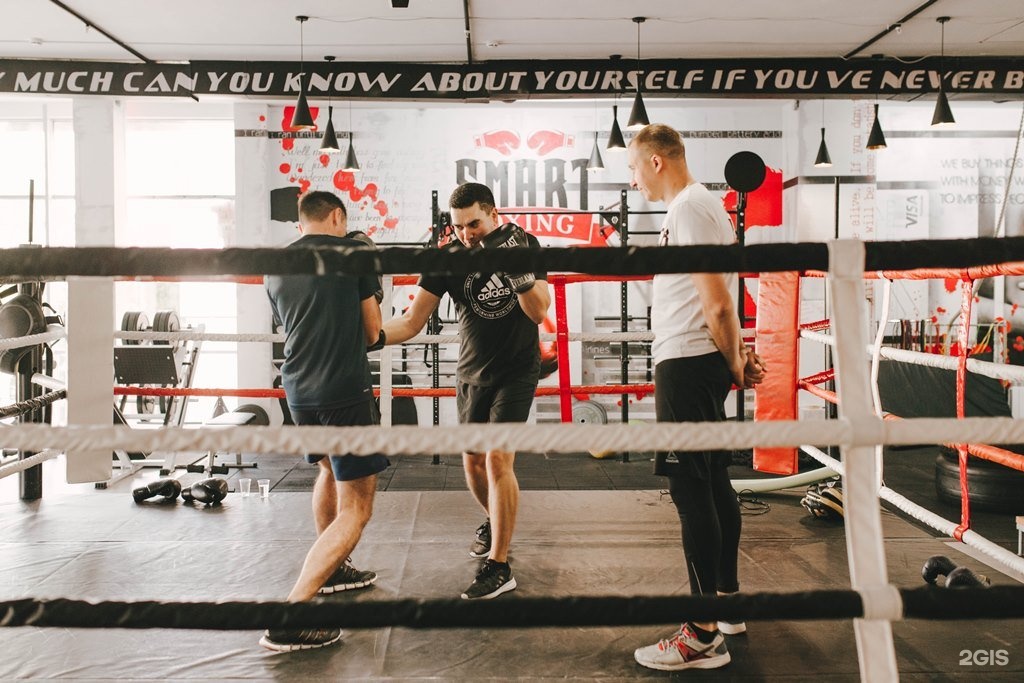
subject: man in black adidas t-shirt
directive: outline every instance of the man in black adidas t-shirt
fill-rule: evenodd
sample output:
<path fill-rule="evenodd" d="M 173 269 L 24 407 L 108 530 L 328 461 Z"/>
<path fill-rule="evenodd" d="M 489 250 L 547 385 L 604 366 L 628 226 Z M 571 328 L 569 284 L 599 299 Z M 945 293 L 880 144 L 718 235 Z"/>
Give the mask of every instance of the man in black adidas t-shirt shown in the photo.
<path fill-rule="evenodd" d="M 380 424 L 374 399 L 366 346 L 377 342 L 381 331 L 381 313 L 375 294 L 379 286 L 376 276 L 337 275 L 268 276 L 264 280 L 274 315 L 283 324 L 286 336 L 282 377 L 289 409 L 296 425 L 361 426 Z M 318 537 L 308 553 L 299 576 L 287 599 L 302 602 L 318 595 L 368 586 L 378 578 L 374 572 L 357 570 L 347 561 L 371 515 L 378 474 L 390 464 L 384 455 L 306 455 L 307 462 L 318 464 L 319 475 L 314 485 L 313 512 Z M 288 249 L 323 247 L 360 248 L 365 244 L 347 236 L 347 217 L 344 205 L 333 192 L 313 191 L 302 195 L 298 206 L 301 236 Z M 341 639 L 341 629 L 270 629 L 259 642 L 266 647 L 280 652 L 327 646 Z"/>
<path fill-rule="evenodd" d="M 458 412 L 460 423 L 525 422 L 529 416 L 540 368 L 538 325 L 544 320 L 550 303 L 545 273 L 508 274 L 500 273 L 477 273 L 454 276 L 422 276 L 412 304 L 402 316 L 386 322 L 384 328 L 387 344 L 400 343 L 418 334 L 447 292 L 456 306 L 461 344 L 456 376 Z M 496 449 L 462 455 L 468 487 L 489 517 L 478 530 L 470 555 L 486 559 L 462 599 L 492 598 L 516 587 L 507 558 L 518 507 L 519 488 L 513 468 L 515 453 Z M 539 247 L 538 241 L 515 224 L 501 225 L 491 189 L 477 183 L 467 183 L 458 187 L 450 197 L 451 220 L 457 240 L 443 248 L 500 248 Z"/>

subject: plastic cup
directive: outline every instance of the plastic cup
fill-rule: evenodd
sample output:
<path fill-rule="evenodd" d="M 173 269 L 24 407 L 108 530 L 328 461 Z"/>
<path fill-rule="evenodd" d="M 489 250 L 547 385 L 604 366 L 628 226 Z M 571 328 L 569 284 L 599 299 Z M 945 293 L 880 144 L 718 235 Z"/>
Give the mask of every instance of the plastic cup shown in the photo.
<path fill-rule="evenodd" d="M 238 481 L 238 489 L 242 496 L 243 497 L 249 497 L 251 493 L 251 486 L 252 480 L 249 478 L 239 478 Z"/>
<path fill-rule="evenodd" d="M 270 479 L 259 479 L 257 483 L 259 488 L 260 497 L 264 499 L 269 498 L 270 486 Z"/>

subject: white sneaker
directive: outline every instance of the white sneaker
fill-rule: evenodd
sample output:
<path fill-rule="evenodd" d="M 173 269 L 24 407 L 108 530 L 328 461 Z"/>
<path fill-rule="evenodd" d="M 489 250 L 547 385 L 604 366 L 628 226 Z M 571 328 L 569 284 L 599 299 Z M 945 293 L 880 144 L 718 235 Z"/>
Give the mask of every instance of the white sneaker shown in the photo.
<path fill-rule="evenodd" d="M 727 665 L 731 660 L 723 635 L 718 631 L 712 643 L 703 643 L 697 637 L 690 624 L 686 623 L 669 639 L 635 650 L 634 656 L 637 663 L 649 668 L 666 671 L 672 671 L 688 669 L 714 669 Z"/>
<path fill-rule="evenodd" d="M 738 635 L 746 632 L 747 628 L 744 622 L 730 622 L 718 621 L 717 625 L 720 632 L 726 635 Z"/>

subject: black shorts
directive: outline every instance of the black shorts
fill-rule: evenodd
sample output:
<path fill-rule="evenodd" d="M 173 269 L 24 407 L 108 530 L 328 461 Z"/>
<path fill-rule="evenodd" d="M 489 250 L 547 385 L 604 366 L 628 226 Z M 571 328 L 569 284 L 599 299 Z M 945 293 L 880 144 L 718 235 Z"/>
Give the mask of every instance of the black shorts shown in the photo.
<path fill-rule="evenodd" d="M 658 363 L 655 368 L 655 397 L 656 417 L 658 422 L 718 422 L 726 420 L 725 403 L 732 386 L 732 375 L 722 353 L 715 352 L 699 356 L 669 359 Z M 665 476 L 694 476 L 705 480 L 712 469 L 724 468 L 731 464 L 731 451 L 706 451 L 657 452 L 655 460 L 655 474 Z"/>
<path fill-rule="evenodd" d="M 297 426 L 366 426 L 379 425 L 380 417 L 373 398 L 354 405 L 340 408 L 319 410 L 313 409 L 291 409 L 292 418 Z M 387 468 L 390 464 L 388 458 L 382 454 L 360 455 L 332 455 L 329 460 L 336 481 L 350 481 L 377 474 Z M 317 463 L 326 456 L 322 454 L 308 454 L 304 457 L 308 463 Z"/>
<path fill-rule="evenodd" d="M 470 423 L 520 423 L 527 422 L 537 386 L 536 374 L 532 379 L 513 379 L 491 386 L 478 386 L 457 382 L 457 405 L 459 422 L 463 424 Z"/>

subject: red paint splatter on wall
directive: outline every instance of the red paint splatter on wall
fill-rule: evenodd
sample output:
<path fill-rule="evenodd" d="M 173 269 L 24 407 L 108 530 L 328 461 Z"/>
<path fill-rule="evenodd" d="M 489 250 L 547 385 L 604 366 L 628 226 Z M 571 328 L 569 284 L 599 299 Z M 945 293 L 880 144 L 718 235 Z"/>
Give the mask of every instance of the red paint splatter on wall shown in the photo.
<path fill-rule="evenodd" d="M 390 217 L 385 219 L 383 223 L 385 228 L 390 229 L 394 229 L 397 225 L 399 221 L 398 217 Z"/>
<path fill-rule="evenodd" d="M 309 190 L 311 183 L 308 179 L 303 178 L 299 180 L 300 194 L 304 194 Z"/>
<path fill-rule="evenodd" d="M 287 151 L 291 151 L 294 146 L 294 139 L 290 138 L 284 138 L 281 142 L 283 150 Z"/>
<path fill-rule="evenodd" d="M 323 167 L 327 167 L 330 161 L 330 156 L 327 154 L 322 154 L 319 158 L 320 163 Z"/>
<path fill-rule="evenodd" d="M 372 200 L 376 201 L 377 199 L 378 188 L 376 184 L 372 183 L 368 183 L 363 189 L 364 195 L 368 197 Z"/>
<path fill-rule="evenodd" d="M 952 293 L 956 291 L 960 280 L 956 277 L 952 277 L 948 278 L 944 278 L 944 288 L 948 293 Z"/>
<path fill-rule="evenodd" d="M 377 201 L 373 207 L 382 217 L 387 215 L 388 211 L 387 204 L 383 201 Z"/>
<path fill-rule="evenodd" d="M 279 167 L 279 172 L 283 174 L 287 174 L 290 172 L 291 168 L 290 164 L 286 163 L 282 163 Z"/>
<path fill-rule="evenodd" d="M 265 122 L 266 120 L 266 116 L 264 115 L 260 115 L 257 119 L 261 122 Z"/>
<path fill-rule="evenodd" d="M 782 226 L 782 170 L 767 168 L 765 179 L 759 189 L 747 194 L 747 204 L 745 218 L 745 225 L 748 229 L 753 226 Z M 737 201 L 737 192 L 729 190 L 725 195 L 723 201 L 726 209 L 732 211 L 736 209 Z"/>
<path fill-rule="evenodd" d="M 340 170 L 335 173 L 333 178 L 333 182 L 336 188 L 345 192 L 355 187 L 354 173 L 348 171 Z"/>

